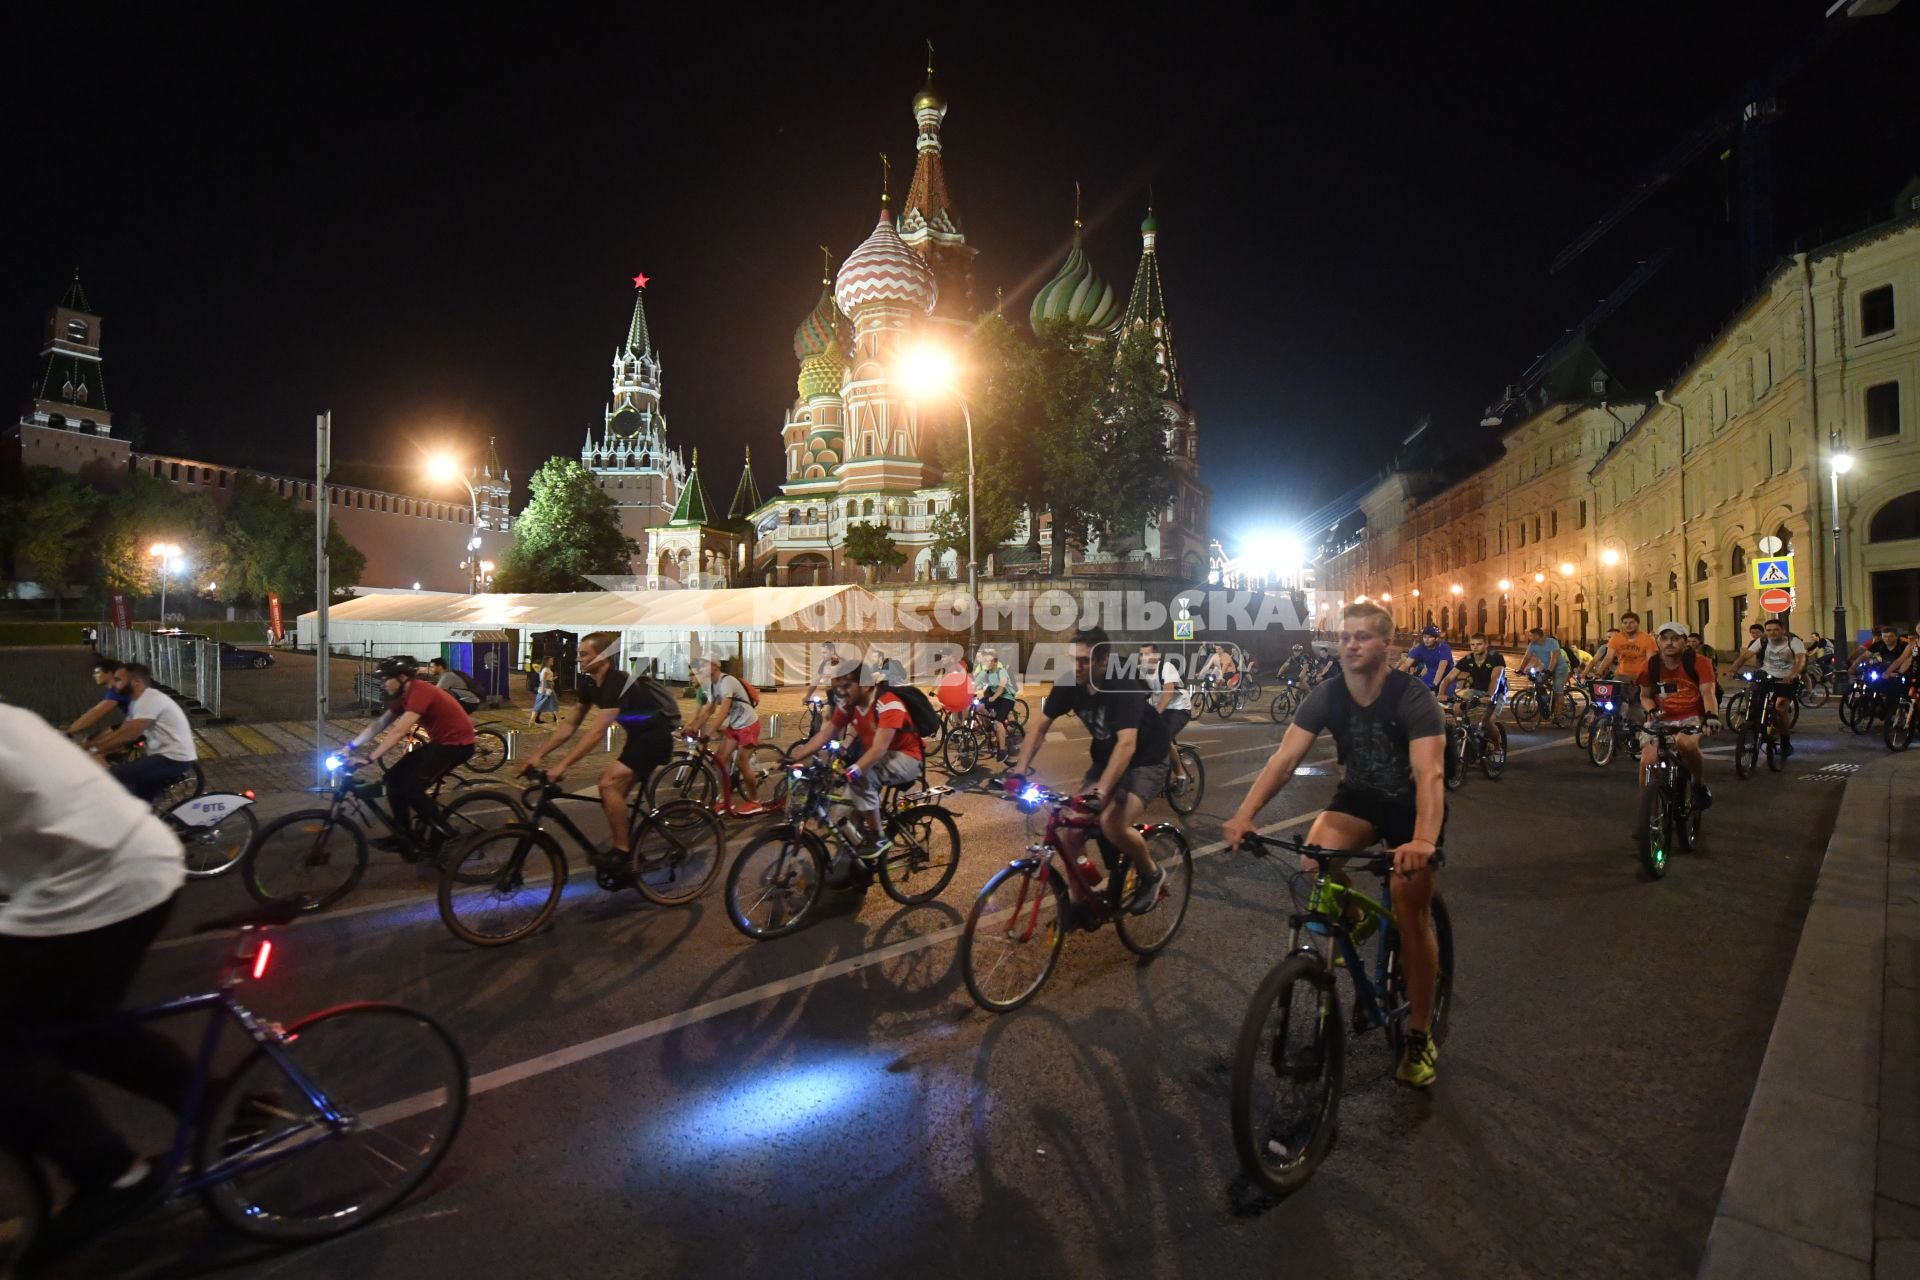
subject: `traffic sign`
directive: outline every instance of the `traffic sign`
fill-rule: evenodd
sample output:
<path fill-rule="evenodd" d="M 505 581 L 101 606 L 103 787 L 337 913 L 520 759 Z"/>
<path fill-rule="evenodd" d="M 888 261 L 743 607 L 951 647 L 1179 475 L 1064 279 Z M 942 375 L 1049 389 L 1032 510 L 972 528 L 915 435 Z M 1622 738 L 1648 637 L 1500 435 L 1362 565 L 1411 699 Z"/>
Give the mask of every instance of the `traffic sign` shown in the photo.
<path fill-rule="evenodd" d="M 1189 619 L 1184 620 L 1176 620 L 1173 625 L 1173 638 L 1177 641 L 1190 641 L 1194 639 L 1194 622 Z"/>
<path fill-rule="evenodd" d="M 1795 585 L 1793 560 L 1791 556 L 1755 558 L 1751 563 L 1752 577 L 1755 588 L 1762 591 L 1777 587 L 1791 590 Z"/>
<path fill-rule="evenodd" d="M 1760 605 L 1766 612 L 1775 614 L 1786 612 L 1791 608 L 1793 601 L 1792 593 L 1786 590 L 1777 588 L 1767 590 L 1760 595 Z"/>
<path fill-rule="evenodd" d="M 1780 553 L 1783 549 L 1784 545 L 1781 539 L 1773 535 L 1768 535 L 1758 540 L 1758 548 L 1763 554 L 1771 556 Z"/>

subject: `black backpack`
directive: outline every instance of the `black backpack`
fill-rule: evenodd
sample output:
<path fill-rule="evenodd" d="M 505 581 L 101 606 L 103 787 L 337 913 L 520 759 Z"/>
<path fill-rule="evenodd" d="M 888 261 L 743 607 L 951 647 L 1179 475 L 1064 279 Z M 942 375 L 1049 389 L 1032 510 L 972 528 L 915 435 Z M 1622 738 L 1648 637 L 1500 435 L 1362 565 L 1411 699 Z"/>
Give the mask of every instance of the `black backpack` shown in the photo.
<path fill-rule="evenodd" d="M 897 695 L 905 705 L 915 733 L 923 739 L 936 736 L 940 729 L 940 717 L 925 694 L 918 688 L 911 685 L 894 686 L 888 685 L 876 696 L 876 700 L 887 692 Z"/>
<path fill-rule="evenodd" d="M 682 725 L 682 717 L 675 698 L 671 691 L 657 680 L 636 670 L 629 677 L 621 693 L 621 702 L 625 702 L 629 693 L 638 690 L 637 709 L 650 713 L 648 724 L 639 727 L 649 729 L 657 728 L 676 733 Z"/>
<path fill-rule="evenodd" d="M 1399 721 L 1398 710 L 1409 686 L 1420 683 L 1417 678 L 1405 671 L 1395 669 L 1389 671 L 1378 699 L 1371 706 L 1386 708 L 1386 718 L 1381 721 L 1387 728 L 1397 749 L 1403 752 L 1407 750 L 1409 739 L 1404 725 Z M 1331 678 L 1332 691 L 1327 716 L 1327 729 L 1334 737 L 1338 763 L 1344 765 L 1346 761 L 1346 738 L 1349 718 L 1355 705 L 1343 676 L 1337 674 Z"/>

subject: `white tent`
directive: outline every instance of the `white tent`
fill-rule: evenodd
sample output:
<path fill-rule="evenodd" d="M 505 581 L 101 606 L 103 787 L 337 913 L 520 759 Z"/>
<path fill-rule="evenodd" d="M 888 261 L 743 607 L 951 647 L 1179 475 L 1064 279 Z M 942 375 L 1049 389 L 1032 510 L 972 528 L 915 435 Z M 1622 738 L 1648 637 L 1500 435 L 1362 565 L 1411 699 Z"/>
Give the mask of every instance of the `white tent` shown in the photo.
<path fill-rule="evenodd" d="M 704 590 L 604 591 L 544 594 L 463 594 L 416 592 L 362 596 L 333 606 L 329 612 L 329 646 L 338 654 L 382 656 L 404 652 L 423 658 L 439 653 L 441 642 L 471 640 L 476 632 L 504 631 L 517 640 L 515 662 L 523 661 L 532 634 L 560 629 L 580 635 L 604 629 L 623 633 L 623 664 L 639 659 L 654 661 L 663 678 L 685 679 L 692 657 L 705 652 L 724 658 L 743 657 L 746 677 L 756 683 L 774 684 L 776 667 L 767 643 L 768 633 L 806 633 L 824 640 L 856 631 L 858 618 L 873 618 L 880 607 L 876 596 L 855 584 Z M 308 649 L 314 645 L 317 613 L 308 612 L 298 617 L 298 643 Z"/>

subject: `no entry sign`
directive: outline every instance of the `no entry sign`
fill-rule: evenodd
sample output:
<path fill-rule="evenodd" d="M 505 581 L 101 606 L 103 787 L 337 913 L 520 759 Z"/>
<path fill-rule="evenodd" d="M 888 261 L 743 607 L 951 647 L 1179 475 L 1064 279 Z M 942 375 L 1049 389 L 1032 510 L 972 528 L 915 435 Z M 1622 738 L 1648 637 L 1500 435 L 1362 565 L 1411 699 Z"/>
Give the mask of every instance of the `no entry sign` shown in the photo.
<path fill-rule="evenodd" d="M 1769 613 L 1783 613 L 1790 609 L 1793 602 L 1792 595 L 1788 590 L 1772 589 L 1761 593 L 1760 600 L 1761 608 Z"/>

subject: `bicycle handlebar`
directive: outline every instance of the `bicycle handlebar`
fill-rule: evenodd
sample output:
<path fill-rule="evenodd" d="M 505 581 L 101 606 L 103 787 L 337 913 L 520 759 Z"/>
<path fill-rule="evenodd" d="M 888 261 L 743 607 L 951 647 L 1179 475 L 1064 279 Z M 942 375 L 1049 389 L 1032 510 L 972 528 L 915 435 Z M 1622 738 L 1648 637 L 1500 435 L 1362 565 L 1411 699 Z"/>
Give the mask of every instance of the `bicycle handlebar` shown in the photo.
<path fill-rule="evenodd" d="M 1323 862 L 1359 859 L 1366 859 L 1370 868 L 1384 874 L 1392 870 L 1392 850 L 1379 846 L 1355 850 L 1331 849 L 1309 843 L 1298 837 L 1276 837 L 1249 832 L 1242 839 L 1240 847 L 1255 856 L 1262 857 L 1277 851 L 1293 852 Z M 1430 866 L 1444 865 L 1444 846 L 1437 844 Z"/>

